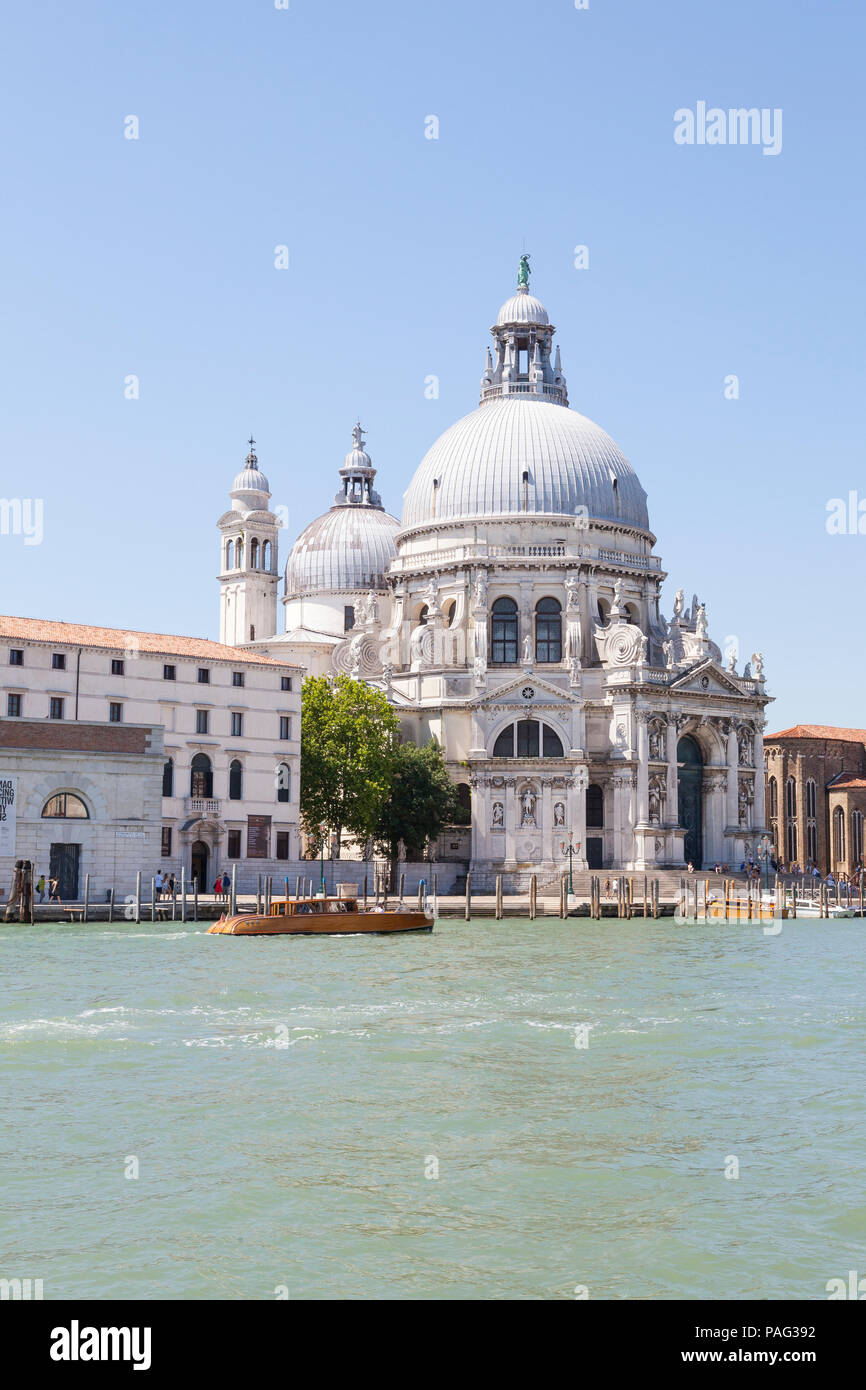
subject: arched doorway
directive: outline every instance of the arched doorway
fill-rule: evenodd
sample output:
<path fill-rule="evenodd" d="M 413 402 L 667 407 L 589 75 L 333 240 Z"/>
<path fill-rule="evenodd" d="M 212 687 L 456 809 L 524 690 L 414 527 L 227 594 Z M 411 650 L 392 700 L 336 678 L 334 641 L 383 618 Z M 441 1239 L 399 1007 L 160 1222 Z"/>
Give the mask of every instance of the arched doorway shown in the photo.
<path fill-rule="evenodd" d="M 684 846 L 684 859 L 696 868 L 701 867 L 703 853 L 702 796 L 703 757 L 697 741 L 691 735 L 685 735 L 678 741 L 677 752 L 678 776 L 678 813 L 679 825 L 685 829 Z"/>
<path fill-rule="evenodd" d="M 208 872 L 209 848 L 203 840 L 195 840 L 191 847 L 191 872 L 193 879 L 197 879 L 199 892 L 209 892 Z"/>

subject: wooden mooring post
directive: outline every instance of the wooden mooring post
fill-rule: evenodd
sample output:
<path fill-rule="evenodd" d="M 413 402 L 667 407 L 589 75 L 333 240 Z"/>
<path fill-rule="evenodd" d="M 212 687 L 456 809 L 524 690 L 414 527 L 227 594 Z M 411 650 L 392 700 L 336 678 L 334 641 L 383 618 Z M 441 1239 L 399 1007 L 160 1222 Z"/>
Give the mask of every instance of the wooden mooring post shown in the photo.
<path fill-rule="evenodd" d="M 468 871 L 466 875 L 464 919 L 467 921 L 471 921 L 471 875 Z"/>
<path fill-rule="evenodd" d="M 151 882 L 151 913 L 150 918 L 151 922 L 156 922 L 156 902 L 155 881 L 155 877 L 152 877 Z"/>
<path fill-rule="evenodd" d="M 496 875 L 495 898 L 495 920 L 501 920 L 502 916 L 502 875 Z"/>
<path fill-rule="evenodd" d="M 565 918 L 567 914 L 567 877 L 563 874 L 560 880 L 560 909 L 559 914 L 561 919 Z"/>
<path fill-rule="evenodd" d="M 140 870 L 136 873 L 135 908 L 135 922 L 141 923 L 141 886 L 142 874 Z"/>
<path fill-rule="evenodd" d="M 114 886 L 112 885 L 109 894 L 109 900 L 108 921 L 113 922 L 115 894 Z"/>
<path fill-rule="evenodd" d="M 82 920 L 85 924 L 88 920 L 89 899 L 90 889 L 90 874 L 86 872 L 85 876 Z"/>
<path fill-rule="evenodd" d="M 537 876 L 533 874 L 530 881 L 529 910 L 529 914 L 530 920 L 535 920 L 537 907 Z"/>

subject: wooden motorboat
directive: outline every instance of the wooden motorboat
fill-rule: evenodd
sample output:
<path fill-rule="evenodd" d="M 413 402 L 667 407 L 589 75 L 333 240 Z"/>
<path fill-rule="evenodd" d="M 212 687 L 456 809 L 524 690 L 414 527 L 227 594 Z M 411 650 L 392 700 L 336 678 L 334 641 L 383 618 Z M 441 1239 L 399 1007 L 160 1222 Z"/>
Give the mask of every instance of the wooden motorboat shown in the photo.
<path fill-rule="evenodd" d="M 208 934 L 249 935 L 298 934 L 335 934 L 384 933 L 432 930 L 434 919 L 432 909 L 408 909 L 404 907 L 360 906 L 357 898 L 320 896 L 287 898 L 272 901 L 268 914 L 244 913 L 223 916 L 207 928 Z"/>

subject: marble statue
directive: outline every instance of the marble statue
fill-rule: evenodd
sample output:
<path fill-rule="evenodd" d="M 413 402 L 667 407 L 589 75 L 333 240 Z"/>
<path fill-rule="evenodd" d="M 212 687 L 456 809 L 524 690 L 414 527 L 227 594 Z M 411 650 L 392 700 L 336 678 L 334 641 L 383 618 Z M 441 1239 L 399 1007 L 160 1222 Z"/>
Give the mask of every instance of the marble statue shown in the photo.
<path fill-rule="evenodd" d="M 732 643 L 728 651 L 727 670 L 730 674 L 735 675 L 736 671 L 737 649 Z"/>
<path fill-rule="evenodd" d="M 673 613 L 674 619 L 678 619 L 683 615 L 684 601 L 684 592 L 681 587 L 676 593 L 674 601 L 674 606 Z"/>
<path fill-rule="evenodd" d="M 520 826 L 526 826 L 535 827 L 536 823 L 535 815 L 536 799 L 535 794 L 528 788 L 523 794 L 521 798 L 521 817 Z"/>
<path fill-rule="evenodd" d="M 696 609 L 695 626 L 696 636 L 702 639 L 706 639 L 708 631 L 708 627 L 705 608 L 705 604 L 699 604 Z"/>
<path fill-rule="evenodd" d="M 493 803 L 492 818 L 492 822 L 493 828 L 502 828 L 504 824 L 504 808 L 502 803 L 498 801 Z"/>
<path fill-rule="evenodd" d="M 754 669 L 754 678 L 757 680 L 764 680 L 764 669 L 762 653 L 757 652 L 752 654 L 751 664 Z"/>
<path fill-rule="evenodd" d="M 527 634 L 523 640 L 523 664 L 529 664 L 532 660 L 532 638 L 530 634 Z"/>
<path fill-rule="evenodd" d="M 487 571 L 482 569 L 476 573 L 474 591 L 474 603 L 476 607 L 486 607 L 487 601 L 488 578 Z"/>
<path fill-rule="evenodd" d="M 558 827 L 564 827 L 565 823 L 565 807 L 563 802 L 557 802 L 554 807 L 554 824 Z"/>

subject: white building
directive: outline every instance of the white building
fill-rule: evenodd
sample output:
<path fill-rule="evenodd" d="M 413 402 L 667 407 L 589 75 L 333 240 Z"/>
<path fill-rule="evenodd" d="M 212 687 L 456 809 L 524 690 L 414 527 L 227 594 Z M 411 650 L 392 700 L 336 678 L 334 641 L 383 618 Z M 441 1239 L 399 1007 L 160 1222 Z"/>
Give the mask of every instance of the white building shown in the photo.
<path fill-rule="evenodd" d="M 299 854 L 300 667 L 210 640 L 0 616 L 0 665 L 4 678 L 0 773 L 18 776 L 22 816 L 14 852 L 0 859 L 0 874 L 10 868 L 15 857 L 43 856 L 44 846 L 23 823 L 49 818 L 53 843 L 76 843 L 80 874 L 91 872 L 98 893 L 105 885 L 127 890 L 135 856 L 146 877 L 158 867 L 194 878 L 209 891 L 218 872 L 238 866 L 247 885 L 260 873 L 278 877 Z M 144 752 L 137 729 L 148 729 L 150 758 L 159 749 L 159 794 L 155 799 L 141 782 Z M 130 819 L 143 842 L 118 860 L 116 840 L 131 838 Z M 101 727 L 108 740 L 80 732 Z M 50 749 L 63 749 L 52 772 Z M 259 575 L 250 575 L 251 592 L 259 589 Z M 54 724 L 78 733 L 51 733 Z"/>
<path fill-rule="evenodd" d="M 359 428 L 341 474 L 344 486 L 331 510 L 307 527 L 291 550 L 286 569 L 287 633 L 270 638 L 263 648 L 322 670 L 344 671 L 386 689 L 408 739 L 438 738 L 455 779 L 471 798 L 471 867 L 477 884 L 498 871 L 517 884 L 530 872 L 561 870 L 570 833 L 578 866 L 633 868 L 739 862 L 765 828 L 762 739 L 767 696 L 760 653 L 740 672 L 708 637 L 705 605 L 678 592 L 668 621 L 659 607 L 664 573 L 650 526 L 644 489 L 627 459 L 600 426 L 568 407 L 566 383 L 547 310 L 528 290 L 528 266 L 524 260 L 517 291 L 499 310 L 486 360 L 479 407 L 444 432 L 422 460 L 404 497 L 400 526 L 381 509 Z"/>

